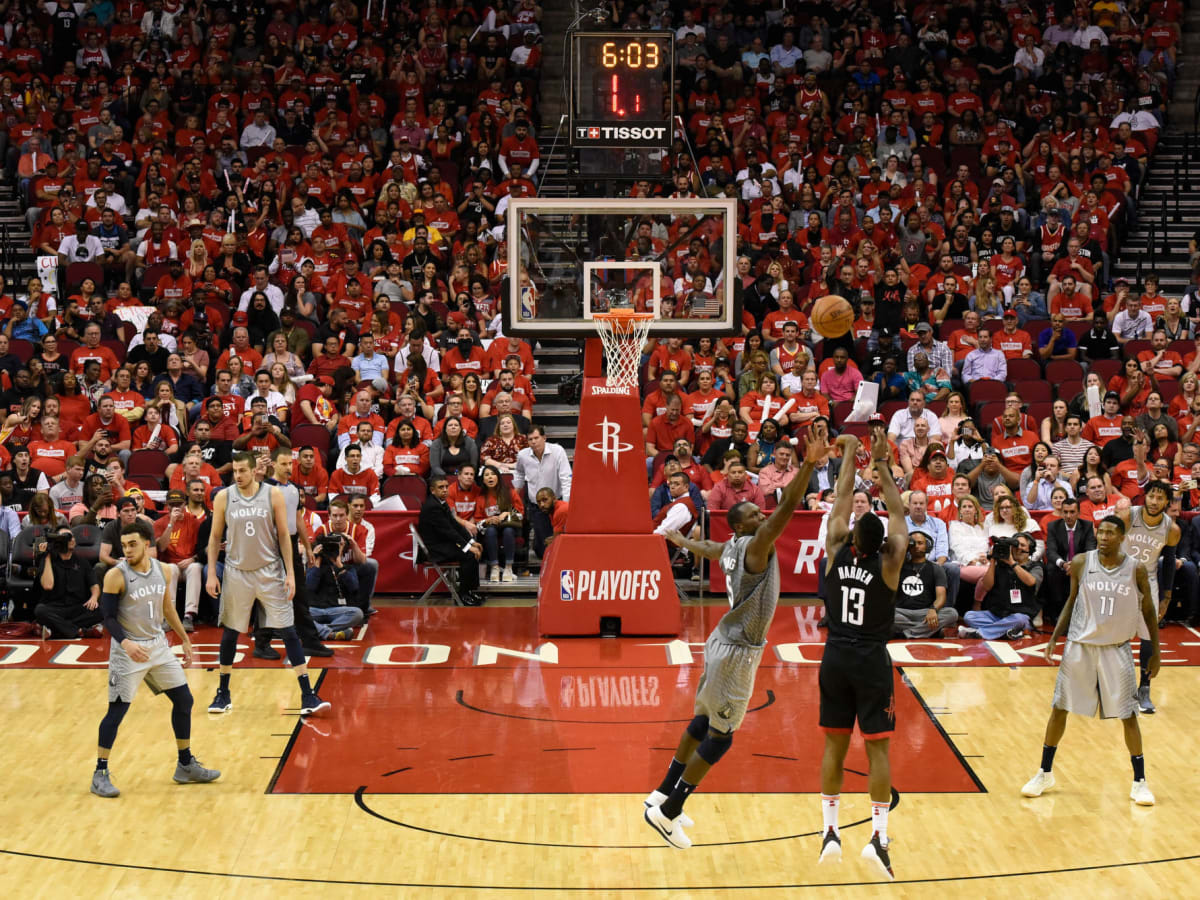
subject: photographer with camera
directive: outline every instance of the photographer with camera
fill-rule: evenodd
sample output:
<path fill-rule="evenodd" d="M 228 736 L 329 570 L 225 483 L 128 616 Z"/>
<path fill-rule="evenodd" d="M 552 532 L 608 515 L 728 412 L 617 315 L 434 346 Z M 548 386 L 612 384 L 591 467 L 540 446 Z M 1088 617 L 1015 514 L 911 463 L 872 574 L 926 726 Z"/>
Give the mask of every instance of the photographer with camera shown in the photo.
<path fill-rule="evenodd" d="M 75 556 L 75 537 L 67 526 L 63 526 L 47 535 L 35 545 L 35 569 L 38 574 L 38 584 L 43 592 L 44 602 L 38 603 L 34 610 L 34 619 L 41 626 L 43 639 L 60 638 L 70 640 L 78 639 L 86 629 L 97 629 L 103 618 L 99 605 L 99 584 L 91 565 Z"/>
<path fill-rule="evenodd" d="M 963 463 L 971 463 L 966 469 L 974 468 L 974 464 L 983 459 L 985 447 L 982 436 L 973 420 L 969 417 L 962 419 L 958 424 L 953 439 L 947 449 L 947 454 L 958 472 L 964 472 Z"/>
<path fill-rule="evenodd" d="M 964 615 L 965 626 L 959 629 L 959 637 L 981 637 L 990 641 L 1004 636 L 1011 640 L 1019 639 L 1030 627 L 1032 618 L 1038 614 L 1037 594 L 1043 578 L 1042 565 L 1029 559 L 1035 547 L 1034 538 L 1022 531 L 1011 538 L 999 537 L 995 539 L 988 555 L 988 569 L 980 580 L 976 594 L 975 608 Z"/>
<path fill-rule="evenodd" d="M 305 575 L 309 591 L 310 613 L 321 640 L 344 640 L 353 638 L 353 632 L 364 620 L 364 610 L 357 605 L 357 581 L 342 559 L 346 543 L 354 543 L 346 535 L 326 534 L 316 539 L 312 546 L 316 566 Z"/>
<path fill-rule="evenodd" d="M 328 525 L 323 525 L 316 530 L 312 540 L 315 568 L 310 568 L 306 576 L 306 584 L 310 592 L 315 592 L 320 576 L 320 564 L 322 560 L 327 560 L 336 552 L 344 571 L 339 577 L 346 595 L 352 603 L 368 615 L 374 612 L 370 605 L 370 595 L 363 596 L 362 585 L 367 584 L 373 585 L 375 579 L 366 577 L 371 564 L 360 546 L 353 538 L 349 516 L 349 503 L 339 496 L 330 501 Z"/>

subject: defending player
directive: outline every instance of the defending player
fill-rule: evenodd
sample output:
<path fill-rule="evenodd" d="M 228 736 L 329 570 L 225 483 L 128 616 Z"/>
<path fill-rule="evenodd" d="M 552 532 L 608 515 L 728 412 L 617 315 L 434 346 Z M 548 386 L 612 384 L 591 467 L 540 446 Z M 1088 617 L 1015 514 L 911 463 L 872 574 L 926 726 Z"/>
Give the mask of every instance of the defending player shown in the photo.
<path fill-rule="evenodd" d="M 665 535 L 672 543 L 711 560 L 718 560 L 725 575 L 730 606 L 705 643 L 704 666 L 695 701 L 695 716 L 683 734 L 663 782 L 645 800 L 644 818 L 671 846 L 686 850 L 692 842 L 683 829 L 693 824 L 683 812 L 683 804 L 709 770 L 730 748 L 734 732 L 745 716 L 779 594 L 780 582 L 775 543 L 792 519 L 793 512 L 802 499 L 815 466 L 828 452 L 828 445 L 815 429 L 809 429 L 804 466 L 783 490 L 777 509 L 768 518 L 756 504 L 747 501 L 734 505 L 726 515 L 733 535 L 727 542 L 693 541 L 672 530 Z"/>
<path fill-rule="evenodd" d="M 895 599 L 908 542 L 904 505 L 890 469 L 888 437 L 883 426 L 872 426 L 871 453 L 888 513 L 887 536 L 877 514 L 861 515 L 852 532 L 849 526 L 856 466 L 844 465 L 839 473 L 835 504 L 830 514 L 826 545 L 826 615 L 830 626 L 819 673 L 821 728 L 826 732 L 821 774 L 822 784 L 823 840 L 820 862 L 841 861 L 842 851 L 838 818 L 845 759 L 856 719 L 864 740 L 869 763 L 869 790 L 872 812 L 872 837 L 861 853 L 887 879 L 894 879 L 888 848 L 887 821 L 892 797 L 888 740 L 895 727 L 892 662 L 885 645 L 893 630 Z M 859 444 L 857 438 L 843 434 L 838 440 L 843 459 L 853 460 Z"/>
<path fill-rule="evenodd" d="M 1145 566 L 1149 581 L 1151 596 L 1157 610 L 1157 620 L 1162 620 L 1171 604 L 1174 577 L 1176 573 L 1176 548 L 1181 536 L 1180 526 L 1164 513 L 1171 501 L 1172 487 L 1163 481 L 1150 481 L 1144 489 L 1144 505 L 1140 507 L 1118 507 L 1116 513 L 1126 526 L 1123 551 Z M 1142 645 L 1139 653 L 1141 674 L 1136 696 L 1140 712 L 1153 715 L 1157 710 L 1150 698 L 1149 654 Z M 1148 636 L 1139 629 L 1139 636 L 1144 642 Z M 1162 559 L 1161 577 L 1158 572 L 1160 555 Z M 1146 440 L 1143 433 L 1135 439 Z"/>
<path fill-rule="evenodd" d="M 239 634 L 249 632 L 251 612 L 256 599 L 260 605 L 261 627 L 277 629 L 301 688 L 301 716 L 331 710 L 331 704 L 322 700 L 311 687 L 307 671 L 306 658 L 295 627 L 291 601 L 295 591 L 294 558 L 288 526 L 286 502 L 280 489 L 255 480 L 256 455 L 246 451 L 233 454 L 233 485 L 215 495 L 207 559 L 217 560 L 222 540 L 227 540 L 223 578 L 218 582 L 215 566 L 210 567 L 206 588 L 213 597 L 220 596 L 219 624 L 224 628 L 219 648 L 220 684 L 208 712 L 222 714 L 233 709 L 229 684 Z"/>
<path fill-rule="evenodd" d="M 1160 669 L 1157 617 L 1146 567 L 1122 548 L 1122 538 L 1128 539 L 1123 520 L 1110 514 L 1096 526 L 1097 550 L 1078 555 L 1070 563 L 1070 595 L 1045 651 L 1046 661 L 1052 664 L 1054 647 L 1064 630 L 1068 633 L 1055 686 L 1052 711 L 1046 728 L 1041 767 L 1022 789 L 1023 796 L 1036 797 L 1055 784 L 1052 766 L 1057 747 L 1065 731 L 1069 711 L 1092 718 L 1099 707 L 1102 718 L 1121 718 L 1134 775 L 1130 798 L 1139 805 L 1152 806 L 1155 800 L 1146 782 L 1141 732 L 1137 721 L 1136 674 L 1130 642 L 1143 622 L 1149 635 L 1149 654 L 1144 640 L 1141 653 L 1148 658 L 1147 672 L 1154 677 Z"/>
<path fill-rule="evenodd" d="M 178 567 L 151 559 L 147 551 L 155 539 L 150 525 L 142 520 L 122 526 L 120 537 L 124 558 L 105 574 L 101 604 L 105 627 L 111 637 L 109 665 L 109 707 L 99 729 L 97 764 L 91 783 L 91 792 L 107 799 L 119 796 L 120 792 L 112 783 L 107 763 L 119 726 L 143 680 L 155 694 L 165 692 L 172 702 L 171 720 L 179 757 L 173 780 L 179 783 L 209 783 L 219 778 L 221 772 L 205 768 L 190 752 L 190 732 L 193 701 L 182 666 L 167 641 L 163 629 L 164 618 L 180 639 L 185 665 L 190 664 L 192 652 L 190 641 L 173 603 L 178 579 Z"/>

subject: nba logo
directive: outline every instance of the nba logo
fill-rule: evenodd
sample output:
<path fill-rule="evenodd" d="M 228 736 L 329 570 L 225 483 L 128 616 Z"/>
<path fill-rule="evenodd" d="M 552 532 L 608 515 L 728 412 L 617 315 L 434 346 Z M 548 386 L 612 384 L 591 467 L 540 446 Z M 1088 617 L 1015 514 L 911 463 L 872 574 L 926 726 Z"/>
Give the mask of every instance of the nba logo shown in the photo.
<path fill-rule="evenodd" d="M 572 602 L 574 599 L 574 576 L 572 571 L 568 570 L 561 570 L 560 575 L 560 594 L 562 602 Z"/>
<path fill-rule="evenodd" d="M 533 319 L 536 315 L 536 309 L 533 291 L 528 286 L 521 289 L 520 300 L 520 317 L 523 319 Z"/>

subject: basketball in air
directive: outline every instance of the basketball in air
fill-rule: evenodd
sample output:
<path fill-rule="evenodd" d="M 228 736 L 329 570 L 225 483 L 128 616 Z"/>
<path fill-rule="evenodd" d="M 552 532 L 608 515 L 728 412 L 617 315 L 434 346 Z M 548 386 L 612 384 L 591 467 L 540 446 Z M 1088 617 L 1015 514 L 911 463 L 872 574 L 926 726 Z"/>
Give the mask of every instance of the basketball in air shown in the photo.
<path fill-rule="evenodd" d="M 827 295 L 816 300 L 813 305 L 810 320 L 813 328 L 825 338 L 836 338 L 848 333 L 855 319 L 853 308 L 849 302 L 839 295 Z"/>

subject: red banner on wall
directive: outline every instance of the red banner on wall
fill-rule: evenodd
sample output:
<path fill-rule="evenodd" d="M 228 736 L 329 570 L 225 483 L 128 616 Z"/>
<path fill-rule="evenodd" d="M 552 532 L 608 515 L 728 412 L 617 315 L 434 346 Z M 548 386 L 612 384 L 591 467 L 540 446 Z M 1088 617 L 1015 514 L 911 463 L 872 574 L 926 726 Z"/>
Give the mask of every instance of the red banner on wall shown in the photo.
<path fill-rule="evenodd" d="M 375 528 L 375 544 L 373 557 L 379 562 L 379 570 L 375 593 L 423 593 L 433 581 L 432 571 L 415 565 L 413 543 L 410 526 L 415 526 L 420 512 L 415 511 L 368 511 L 364 516 Z"/>
<path fill-rule="evenodd" d="M 781 579 L 781 592 L 791 594 L 815 594 L 817 590 L 817 567 L 824 559 L 824 545 L 818 538 L 823 513 L 798 510 L 776 543 Z M 724 542 L 732 536 L 724 515 L 716 515 L 710 518 L 710 538 L 715 541 Z M 711 589 L 718 594 L 726 590 L 725 576 L 719 565 L 713 564 L 710 569 Z"/>
<path fill-rule="evenodd" d="M 424 567 L 415 566 L 410 526 L 417 523 L 418 511 L 373 511 L 366 512 L 366 518 L 375 528 L 376 536 L 374 556 L 379 562 L 379 573 L 376 589 L 378 593 L 423 593 L 433 579 Z M 817 567 L 824 555 L 823 545 L 817 539 L 823 514 L 809 511 L 797 511 L 776 544 L 781 576 L 781 592 L 792 594 L 815 594 L 817 589 Z M 715 541 L 726 541 L 732 534 L 722 514 L 710 518 L 710 538 Z M 713 592 L 725 592 L 724 573 L 714 563 L 711 567 L 711 584 Z"/>

